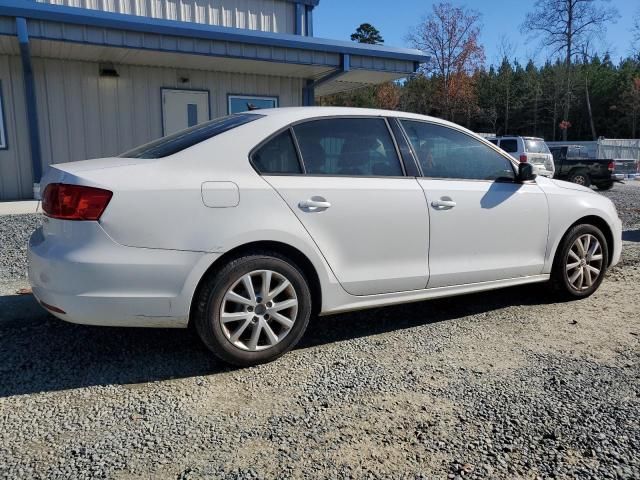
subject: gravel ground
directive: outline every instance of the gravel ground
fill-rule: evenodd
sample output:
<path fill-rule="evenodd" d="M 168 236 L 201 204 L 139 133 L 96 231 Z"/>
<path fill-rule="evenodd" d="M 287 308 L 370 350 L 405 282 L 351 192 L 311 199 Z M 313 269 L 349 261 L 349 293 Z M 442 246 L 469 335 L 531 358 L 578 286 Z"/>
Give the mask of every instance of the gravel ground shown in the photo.
<path fill-rule="evenodd" d="M 597 294 L 579 302 L 555 303 L 542 285 L 347 314 L 314 320 L 300 347 L 273 364 L 238 371 L 215 363 L 192 333 L 185 331 L 107 329 L 66 324 L 43 314 L 29 296 L 0 296 L 0 475 L 9 478 L 274 478 L 279 477 L 384 478 L 521 478 L 640 479 L 640 229 L 640 185 L 618 185 L 606 194 L 617 204 L 626 228 L 623 262 L 612 270 Z M 33 216 L 0 220 L 4 290 L 24 285 L 22 252 L 24 225 L 38 222 Z"/>
<path fill-rule="evenodd" d="M 41 223 L 41 214 L 26 214 L 24 215 L 8 215 L 0 216 L 0 281 L 6 282 L 21 279 L 26 276 L 27 263 L 26 262 L 26 252 L 29 236 Z"/>

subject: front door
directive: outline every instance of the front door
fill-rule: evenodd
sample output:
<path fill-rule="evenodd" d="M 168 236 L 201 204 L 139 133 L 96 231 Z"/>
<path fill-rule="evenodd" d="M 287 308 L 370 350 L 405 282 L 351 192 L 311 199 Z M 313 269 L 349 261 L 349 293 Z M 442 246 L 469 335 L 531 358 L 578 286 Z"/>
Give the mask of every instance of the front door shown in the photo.
<path fill-rule="evenodd" d="M 311 121 L 292 127 L 301 152 L 306 174 L 291 176 L 265 176 L 266 180 L 277 190 L 312 237 L 344 289 L 352 295 L 367 295 L 425 289 L 428 279 L 428 212 L 423 191 L 415 178 L 405 176 L 385 119 L 379 118 L 336 118 Z"/>
<path fill-rule="evenodd" d="M 185 90 L 169 89 L 162 89 L 163 133 L 164 137 L 206 121 L 210 120 L 209 101 L 209 91 L 203 91 Z"/>
<path fill-rule="evenodd" d="M 429 288 L 509 279 L 541 274 L 544 265 L 548 235 L 548 208 L 545 193 L 534 183 L 522 184 L 515 182 L 515 172 L 511 161 L 484 143 L 461 131 L 449 127 L 423 122 L 402 120 L 402 124 L 420 162 L 424 177 L 418 180 L 424 190 L 430 212 Z"/>

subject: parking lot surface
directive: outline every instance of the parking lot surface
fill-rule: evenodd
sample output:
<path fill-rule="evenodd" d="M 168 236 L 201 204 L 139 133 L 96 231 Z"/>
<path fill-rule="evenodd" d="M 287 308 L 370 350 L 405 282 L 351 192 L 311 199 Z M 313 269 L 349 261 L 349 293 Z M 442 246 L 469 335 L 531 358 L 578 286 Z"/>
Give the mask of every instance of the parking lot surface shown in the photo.
<path fill-rule="evenodd" d="M 315 319 L 299 348 L 274 363 L 240 371 L 215 363 L 193 333 L 184 331 L 96 328 L 63 323 L 45 314 L 28 294 L 17 293 L 25 286 L 24 241 L 38 221 L 37 215 L 0 217 L 0 476 L 8 478 L 448 478 L 640 478 L 640 181 L 605 192 L 617 205 L 625 227 L 623 259 L 593 296 L 582 301 L 557 303 L 544 284 Z"/>

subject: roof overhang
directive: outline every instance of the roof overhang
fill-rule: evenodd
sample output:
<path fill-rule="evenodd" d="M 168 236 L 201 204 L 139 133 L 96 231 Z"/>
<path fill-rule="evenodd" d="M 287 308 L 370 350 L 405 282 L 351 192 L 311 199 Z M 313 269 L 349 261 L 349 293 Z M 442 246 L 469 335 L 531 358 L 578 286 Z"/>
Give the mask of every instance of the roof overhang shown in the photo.
<path fill-rule="evenodd" d="M 279 34 L 159 19 L 18 0 L 0 0 L 0 53 L 18 54 L 15 18 L 26 18 L 33 57 L 87 60 L 140 65 L 148 65 L 292 77 L 315 81 L 340 73 L 329 81 L 324 81 L 316 90 L 316 95 L 346 91 L 363 85 L 374 84 L 405 77 L 413 73 L 419 64 L 429 60 L 421 51 L 322 39 L 297 35 Z M 343 71 L 345 55 L 351 60 L 349 72 Z M 310 5 L 317 4 L 317 0 L 309 0 Z"/>

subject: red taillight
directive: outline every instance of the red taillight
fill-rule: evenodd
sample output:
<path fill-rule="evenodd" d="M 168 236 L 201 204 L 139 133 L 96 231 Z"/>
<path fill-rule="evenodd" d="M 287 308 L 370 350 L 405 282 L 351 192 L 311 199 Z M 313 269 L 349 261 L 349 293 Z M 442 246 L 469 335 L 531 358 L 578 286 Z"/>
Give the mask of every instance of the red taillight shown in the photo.
<path fill-rule="evenodd" d="M 42 209 L 47 216 L 58 219 L 71 220 L 98 220 L 106 208 L 113 194 L 111 191 L 98 188 L 78 185 L 56 183 L 47 185 L 43 195 L 42 204 Z"/>
<path fill-rule="evenodd" d="M 521 154 L 519 158 L 521 164 L 522 163 L 527 163 L 528 161 L 528 159 L 526 155 L 525 154 Z"/>
<path fill-rule="evenodd" d="M 613 172 L 615 168 L 615 163 L 614 161 L 610 161 L 608 165 L 608 170 L 611 172 Z"/>

